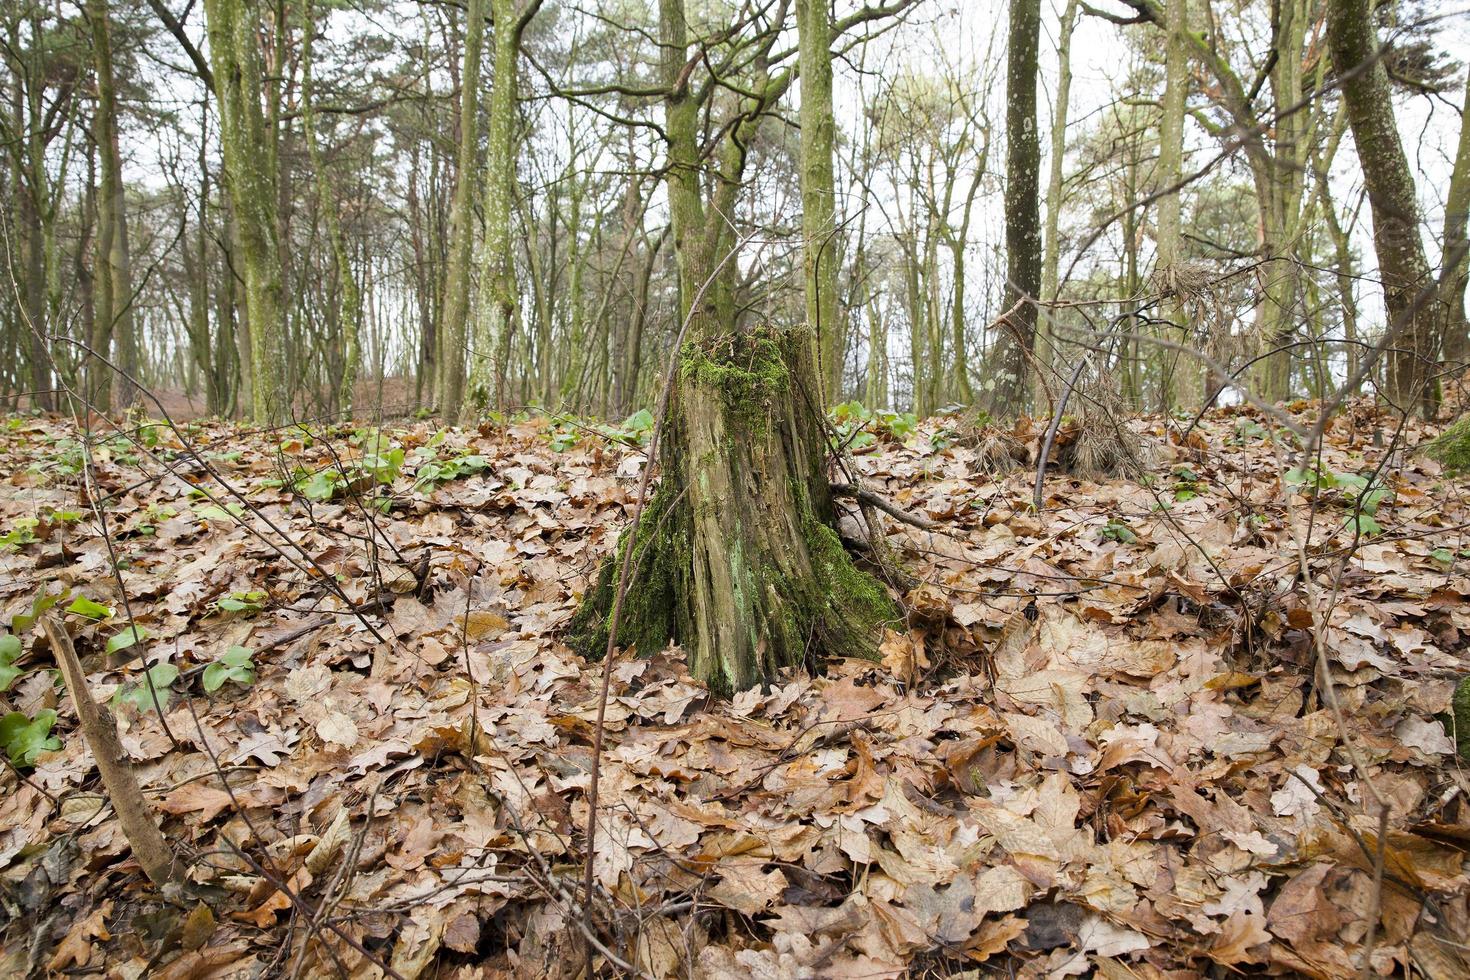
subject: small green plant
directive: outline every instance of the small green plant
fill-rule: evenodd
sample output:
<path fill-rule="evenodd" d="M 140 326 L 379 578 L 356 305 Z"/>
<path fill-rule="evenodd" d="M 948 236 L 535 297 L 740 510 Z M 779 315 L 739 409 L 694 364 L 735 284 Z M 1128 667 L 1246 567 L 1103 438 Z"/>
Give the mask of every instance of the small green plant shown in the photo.
<path fill-rule="evenodd" d="M 29 630 L 45 612 L 71 596 L 70 590 L 64 590 L 54 594 L 43 592 L 39 592 L 33 597 L 30 611 L 26 613 L 19 613 L 12 617 L 10 626 L 13 633 L 20 633 Z"/>
<path fill-rule="evenodd" d="M 146 639 L 149 634 L 145 628 L 135 625 L 131 625 L 108 639 L 106 646 L 106 652 L 110 655 L 129 649 Z"/>
<path fill-rule="evenodd" d="M 1180 466 L 1175 468 L 1174 473 L 1175 482 L 1174 489 L 1174 498 L 1176 502 L 1184 502 L 1197 496 L 1203 491 L 1203 481 L 1189 466 Z"/>
<path fill-rule="evenodd" d="M 212 693 L 228 682 L 247 687 L 254 683 L 255 675 L 255 666 L 251 649 L 240 646 L 231 646 L 226 653 L 206 667 L 202 676 L 202 684 L 205 691 Z"/>
<path fill-rule="evenodd" d="M 1258 422 L 1252 419 L 1240 419 L 1237 424 L 1231 440 L 1238 444 L 1262 440 L 1268 437 L 1268 430 Z"/>
<path fill-rule="evenodd" d="M 226 524 L 235 524 L 245 512 L 245 507 L 241 504 L 234 502 L 229 502 L 223 506 L 213 503 L 196 506 L 192 509 L 197 518 L 204 521 Z"/>
<path fill-rule="evenodd" d="M 447 431 L 441 429 L 422 446 L 414 451 L 415 462 L 413 491 L 432 490 L 453 480 L 483 472 L 491 467 L 489 458 L 478 454 L 465 454 L 447 459 L 440 459 L 437 451 L 447 437 Z"/>
<path fill-rule="evenodd" d="M 62 745 L 59 739 L 50 734 L 57 717 L 53 709 L 44 709 L 31 717 L 19 711 L 11 712 L 0 719 L 0 743 L 12 763 L 18 768 L 28 768 L 33 766 L 42 752 L 60 750 Z"/>
<path fill-rule="evenodd" d="M 14 682 L 25 673 L 23 669 L 15 666 L 15 662 L 20 658 L 22 651 L 22 645 L 19 637 L 12 634 L 0 634 L 0 693 L 8 691 Z"/>
<path fill-rule="evenodd" d="M 26 545 L 34 543 L 39 540 L 35 533 L 40 523 L 39 518 L 29 517 L 15 518 L 11 529 L 0 535 L 0 550 L 13 549 L 17 550 Z"/>
<path fill-rule="evenodd" d="M 78 595 L 66 608 L 66 612 L 80 616 L 84 618 L 99 621 L 111 618 L 114 614 L 114 608 L 90 599 L 83 595 Z"/>
<path fill-rule="evenodd" d="M 1131 544 L 1137 541 L 1137 535 L 1125 522 L 1118 518 L 1110 518 L 1107 524 L 1101 529 L 1100 534 L 1101 539 L 1114 541 L 1125 544 Z"/>
<path fill-rule="evenodd" d="M 124 685 L 113 695 L 112 701 L 113 705 L 131 704 L 141 712 L 153 710 L 155 692 L 159 706 L 166 707 L 172 694 L 172 686 L 177 680 L 180 674 L 179 669 L 172 664 L 161 662 L 150 667 L 139 681 Z"/>
<path fill-rule="evenodd" d="M 232 591 L 227 595 L 215 601 L 214 606 L 220 611 L 226 613 L 240 613 L 253 614 L 263 610 L 267 592 L 258 590 L 250 591 Z"/>
<path fill-rule="evenodd" d="M 1345 506 L 1350 511 L 1342 525 L 1357 534 L 1367 536 L 1381 533 L 1383 529 L 1376 519 L 1379 507 L 1392 491 L 1375 477 L 1366 477 L 1358 474 L 1337 472 L 1310 466 L 1290 469 L 1282 478 L 1286 483 L 1304 488 L 1308 495 Z"/>

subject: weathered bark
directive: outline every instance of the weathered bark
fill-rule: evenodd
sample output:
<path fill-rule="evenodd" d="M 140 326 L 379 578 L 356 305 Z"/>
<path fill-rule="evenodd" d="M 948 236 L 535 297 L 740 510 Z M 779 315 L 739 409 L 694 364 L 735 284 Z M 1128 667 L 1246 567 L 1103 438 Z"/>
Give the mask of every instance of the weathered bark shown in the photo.
<path fill-rule="evenodd" d="M 88 16 L 92 33 L 94 70 L 97 92 L 97 106 L 94 123 L 100 162 L 96 288 L 96 306 L 91 346 L 102 358 L 110 357 L 115 343 L 116 362 L 123 372 L 109 379 L 110 369 L 97 358 L 88 359 L 88 398 L 103 411 L 113 403 L 113 392 L 120 409 L 132 401 L 135 391 L 125 375 L 136 376 L 137 355 L 132 312 L 133 289 L 118 135 L 118 125 L 108 5 L 104 0 L 88 0 Z"/>
<path fill-rule="evenodd" d="M 1333 63 L 1342 81 L 1343 98 L 1362 169 L 1373 218 L 1375 249 L 1384 290 L 1389 330 L 1385 395 L 1404 411 L 1431 412 L 1437 399 L 1432 377 L 1438 337 L 1435 323 L 1438 304 L 1421 293 L 1433 285 L 1419 233 L 1419 216 L 1413 178 L 1397 130 L 1386 70 L 1379 58 L 1368 0 L 1329 0 L 1327 36 Z"/>
<path fill-rule="evenodd" d="M 143 795 L 127 754 L 121 743 L 115 722 L 106 708 L 99 706 L 91 695 L 83 669 L 65 627 L 54 612 L 43 617 L 42 625 L 73 701 L 82 734 L 96 764 L 105 790 L 134 856 L 151 882 L 161 889 L 177 890 L 183 882 L 180 868 Z"/>
<path fill-rule="evenodd" d="M 825 444 L 820 417 L 812 406 L 813 379 L 800 366 L 811 361 L 809 332 L 760 330 L 751 335 L 728 333 L 688 344 L 681 353 L 678 386 L 669 429 L 664 480 L 638 528 L 626 535 L 572 624 L 571 643 L 587 656 L 600 656 L 605 647 L 619 560 L 631 536 L 636 577 L 621 611 L 618 644 L 648 655 L 672 641 L 685 647 L 691 674 L 724 696 L 769 680 L 782 668 L 819 665 L 827 657 L 873 657 L 882 628 L 898 618 L 894 604 L 878 581 L 855 568 L 832 527 L 831 495 L 821 465 Z"/>
<path fill-rule="evenodd" d="M 332 252 L 338 287 L 338 314 L 341 336 L 339 345 L 341 372 L 336 380 L 337 406 L 350 419 L 352 411 L 354 390 L 359 366 L 361 303 L 360 291 L 350 263 L 340 221 L 338 203 L 331 191 L 316 131 L 315 92 L 313 82 L 313 57 L 315 28 L 313 0 L 305 0 L 302 58 L 302 86 L 303 132 L 312 169 L 318 210 L 323 218 Z"/>
<path fill-rule="evenodd" d="M 1470 72 L 1467 72 L 1466 87 L 1461 113 L 1459 140 L 1446 199 L 1443 233 L 1443 246 L 1441 270 L 1442 298 L 1445 307 L 1444 338 L 1445 361 L 1456 371 L 1463 370 L 1466 360 L 1470 358 L 1470 328 L 1467 324 L 1466 303 L 1467 285 L 1470 281 L 1470 219 Z"/>
<path fill-rule="evenodd" d="M 1038 316 L 1037 299 L 1041 290 L 1041 233 L 1038 194 L 1040 155 L 1036 113 L 1036 96 L 1040 17 L 1040 0 L 1013 0 L 1010 9 L 1007 67 L 1007 122 L 1006 179 L 1004 198 L 1007 281 L 1003 307 L 1008 310 L 1020 302 L 1020 308 L 998 332 L 989 365 L 989 408 L 995 416 L 1014 415 L 1024 409 L 1026 397 L 1026 354 L 1033 348 Z"/>
<path fill-rule="evenodd" d="M 481 256 L 481 291 L 469 383 L 461 409 L 461 418 L 472 419 L 490 405 L 503 406 L 519 291 L 516 284 L 510 233 L 510 217 L 516 182 L 517 145 L 515 119 L 518 96 L 518 63 L 521 37 L 527 23 L 541 5 L 541 0 L 532 0 L 523 12 L 517 12 L 516 0 L 490 0 L 494 19 L 492 90 L 490 100 L 484 205 L 485 233 Z"/>
<path fill-rule="evenodd" d="M 286 393 L 285 325 L 282 310 L 282 278 L 278 240 L 277 183 L 273 153 L 260 154 L 261 148 L 270 146 L 260 95 L 264 85 L 258 48 L 259 20 L 251 0 L 204 0 L 219 115 L 225 179 L 229 191 L 245 286 L 252 417 L 265 425 L 285 418 L 290 410 Z"/>
<path fill-rule="evenodd" d="M 1189 84 L 1187 43 L 1184 34 L 1188 27 L 1188 0 L 1171 0 L 1165 12 L 1165 85 L 1159 127 L 1158 189 L 1167 192 L 1158 201 L 1156 276 L 1170 283 L 1181 259 L 1181 193 L 1172 189 L 1181 181 L 1183 138 L 1186 102 Z M 1162 358 L 1164 362 L 1159 410 L 1165 412 L 1176 406 L 1193 407 L 1202 393 L 1201 365 L 1195 358 L 1170 350 Z M 1166 318 L 1176 329 L 1169 339 L 1189 342 L 1194 336 L 1177 295 L 1166 306 Z"/>
<path fill-rule="evenodd" d="M 798 116 L 801 128 L 800 169 L 806 320 L 816 334 L 824 401 L 840 401 L 847 340 L 846 324 L 838 309 L 838 276 L 843 259 L 836 218 L 834 162 L 834 134 L 831 49 L 830 0 L 797 0 L 801 97 Z"/>
<path fill-rule="evenodd" d="M 460 82 L 461 91 L 458 152 L 456 160 L 455 183 L 450 212 L 450 241 L 445 272 L 439 357 L 437 398 L 441 412 L 447 415 L 459 411 L 463 400 L 465 385 L 465 367 L 470 299 L 470 266 L 474 233 L 473 197 L 477 184 L 478 113 L 483 39 L 487 0 L 468 0 L 463 65 Z"/>

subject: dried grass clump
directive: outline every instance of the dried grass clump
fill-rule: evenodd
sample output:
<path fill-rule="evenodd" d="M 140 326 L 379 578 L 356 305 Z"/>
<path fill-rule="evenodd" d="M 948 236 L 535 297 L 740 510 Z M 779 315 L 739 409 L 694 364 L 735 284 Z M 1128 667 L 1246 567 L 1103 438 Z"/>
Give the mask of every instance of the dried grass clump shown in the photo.
<path fill-rule="evenodd" d="M 1138 478 L 1147 470 L 1149 455 L 1137 434 L 1127 427 L 1118 383 L 1107 371 L 1098 371 L 1079 385 L 1073 397 L 1080 409 L 1073 423 L 1059 432 L 1055 451 L 1058 464 L 1064 471 L 1089 479 L 1120 477 Z"/>
<path fill-rule="evenodd" d="M 1004 476 L 1019 468 L 1029 466 L 1031 459 L 1027 446 L 1029 439 L 1028 419 L 1018 420 L 1015 427 L 1009 431 L 994 424 L 988 412 L 972 408 L 959 418 L 956 428 L 958 435 L 957 442 L 975 452 L 973 471 L 975 475 Z"/>
<path fill-rule="evenodd" d="M 1011 433 L 993 427 L 978 434 L 972 446 L 975 452 L 974 470 L 978 473 L 1000 476 L 1030 464 L 1030 457 L 1025 445 Z"/>

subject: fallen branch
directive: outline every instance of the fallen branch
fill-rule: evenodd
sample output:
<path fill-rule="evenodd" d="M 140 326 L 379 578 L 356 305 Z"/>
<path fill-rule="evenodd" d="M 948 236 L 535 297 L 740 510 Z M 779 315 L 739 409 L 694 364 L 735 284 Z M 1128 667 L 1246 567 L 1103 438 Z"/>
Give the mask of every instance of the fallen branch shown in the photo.
<path fill-rule="evenodd" d="M 832 483 L 830 489 L 834 496 L 851 498 L 880 510 L 902 523 L 924 530 L 935 530 L 939 525 L 928 519 L 907 513 L 894 504 L 875 492 L 849 483 Z"/>
<path fill-rule="evenodd" d="M 97 765 L 104 787 L 135 857 L 152 883 L 166 893 L 179 890 L 182 884 L 174 854 L 148 809 L 110 712 L 92 699 L 83 669 L 70 638 L 59 618 L 53 613 L 43 617 L 42 624 L 75 705 L 83 737 Z"/>

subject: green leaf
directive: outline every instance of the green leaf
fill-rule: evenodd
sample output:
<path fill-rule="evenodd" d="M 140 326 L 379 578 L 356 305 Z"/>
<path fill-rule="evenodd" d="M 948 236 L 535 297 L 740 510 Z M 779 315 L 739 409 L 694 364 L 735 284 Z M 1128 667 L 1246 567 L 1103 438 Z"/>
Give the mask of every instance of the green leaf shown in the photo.
<path fill-rule="evenodd" d="M 225 654 L 216 661 L 207 666 L 203 674 L 202 682 L 205 691 L 211 693 L 219 689 L 225 682 L 233 682 L 242 686 L 248 686 L 254 682 L 255 676 L 251 649 L 232 645 Z"/>
<path fill-rule="evenodd" d="M 12 618 L 11 625 L 12 631 L 17 632 L 28 630 L 43 613 L 65 599 L 70 594 L 69 590 L 55 594 L 39 593 L 33 598 L 30 612 L 26 614 L 18 614 Z"/>
<path fill-rule="evenodd" d="M 1446 566 L 1451 566 L 1454 562 L 1454 554 L 1448 549 L 1441 547 L 1431 552 L 1429 557 L 1436 562 Z"/>
<path fill-rule="evenodd" d="M 1364 513 L 1348 516 L 1344 524 L 1345 528 L 1354 529 L 1363 536 L 1369 536 L 1381 533 L 1383 529 L 1370 514 Z"/>
<path fill-rule="evenodd" d="M 146 629 L 134 625 L 128 627 L 121 632 L 111 637 L 106 644 L 106 652 L 110 655 L 132 647 L 148 636 Z"/>
<path fill-rule="evenodd" d="M 54 710 L 46 709 L 37 713 L 34 719 L 18 711 L 10 713 L 0 719 L 0 743 L 11 760 L 17 767 L 32 767 L 42 751 L 58 751 L 62 746 L 59 739 L 49 735 L 57 717 Z"/>
<path fill-rule="evenodd" d="M 94 601 L 84 596 L 79 596 L 66 608 L 67 612 L 76 614 L 94 620 L 103 620 L 114 616 L 114 610 L 110 607 Z"/>
<path fill-rule="evenodd" d="M 136 683 L 127 685 L 119 689 L 112 699 L 113 705 L 132 704 L 142 713 L 154 709 L 154 691 L 160 705 L 166 706 L 169 700 L 172 685 L 178 678 L 180 673 L 178 668 L 168 663 L 159 663 L 148 669 L 143 679 Z M 153 689 L 150 693 L 150 682 Z"/>
<path fill-rule="evenodd" d="M 25 673 L 24 669 L 14 666 L 14 662 L 21 656 L 22 646 L 19 637 L 9 634 L 0 635 L 0 692 L 8 691 L 14 681 Z"/>

